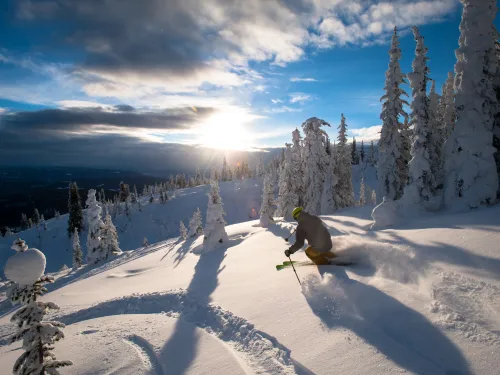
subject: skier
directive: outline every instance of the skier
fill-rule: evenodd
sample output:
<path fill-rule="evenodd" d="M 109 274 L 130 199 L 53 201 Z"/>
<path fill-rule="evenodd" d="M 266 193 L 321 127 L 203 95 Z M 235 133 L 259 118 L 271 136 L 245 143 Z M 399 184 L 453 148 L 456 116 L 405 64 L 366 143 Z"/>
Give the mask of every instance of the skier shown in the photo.
<path fill-rule="evenodd" d="M 288 257 L 300 249 L 304 245 L 304 241 L 307 240 L 309 246 L 305 251 L 308 258 L 317 265 L 325 265 L 329 263 L 329 259 L 335 258 L 335 254 L 331 252 L 332 244 L 330 234 L 320 218 L 305 211 L 304 211 L 302 207 L 296 207 L 292 212 L 292 216 L 298 223 L 296 231 L 296 241 L 289 249 L 285 250 L 285 255 Z"/>

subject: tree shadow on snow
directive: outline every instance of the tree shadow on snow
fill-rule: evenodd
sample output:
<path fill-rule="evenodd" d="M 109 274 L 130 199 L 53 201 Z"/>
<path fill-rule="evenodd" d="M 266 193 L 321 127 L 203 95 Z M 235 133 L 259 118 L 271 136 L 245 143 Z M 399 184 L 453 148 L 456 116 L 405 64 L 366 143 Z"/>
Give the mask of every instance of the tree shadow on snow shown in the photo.
<path fill-rule="evenodd" d="M 467 374 L 471 373 L 467 362 L 461 352 L 448 338 L 445 334 L 419 313 L 406 306 L 394 298 L 371 286 L 349 279 L 344 269 L 335 269 L 319 267 L 322 280 L 312 274 L 304 281 L 303 292 L 310 307 L 314 314 L 320 318 L 324 325 L 331 329 L 342 327 L 350 330 L 399 366 L 413 373 L 427 373 L 452 375 Z"/>

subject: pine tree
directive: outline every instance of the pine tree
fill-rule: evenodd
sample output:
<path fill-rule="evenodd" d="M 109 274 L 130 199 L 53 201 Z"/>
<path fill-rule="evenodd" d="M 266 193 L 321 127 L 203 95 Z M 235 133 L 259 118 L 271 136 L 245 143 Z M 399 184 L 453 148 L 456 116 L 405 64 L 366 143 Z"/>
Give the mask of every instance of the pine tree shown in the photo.
<path fill-rule="evenodd" d="M 75 183 L 70 183 L 69 188 L 68 211 L 69 212 L 68 225 L 67 231 L 68 237 L 72 237 L 75 227 L 79 233 L 83 230 L 83 215 L 80 196 L 77 184 Z"/>
<path fill-rule="evenodd" d="M 131 196 L 131 203 L 137 203 L 138 198 L 138 194 L 137 189 L 135 184 L 134 183 L 133 190 L 133 194 Z"/>
<path fill-rule="evenodd" d="M 498 104 L 493 87 L 493 81 L 498 63 L 495 47 L 495 38 L 499 37 L 493 25 L 497 10 L 496 0 L 473 1 L 469 0 L 461 0 L 464 5 L 460 27 L 459 47 L 456 52 L 457 60 L 455 67 L 455 85 L 456 89 L 455 104 L 457 120 L 449 141 L 451 146 L 447 148 L 447 174 L 445 200 L 446 205 L 460 210 L 478 207 L 482 203 L 490 204 L 495 201 L 499 182 L 494 155 L 495 150 L 492 146 L 493 137 L 494 117 Z"/>
<path fill-rule="evenodd" d="M 431 133 L 429 157 L 431 161 L 431 171 L 434 177 L 436 189 L 442 189 L 444 181 L 444 158 L 443 154 L 444 150 L 444 131 L 440 117 L 439 109 L 440 105 L 440 96 L 436 93 L 435 86 L 435 82 L 433 79 L 429 96 L 429 121 Z"/>
<path fill-rule="evenodd" d="M 361 163 L 364 163 L 365 159 L 364 143 L 362 139 L 361 143 L 361 147 L 360 154 Z"/>
<path fill-rule="evenodd" d="M 453 130 L 455 126 L 455 121 L 456 117 L 455 110 L 455 105 L 454 101 L 455 97 L 454 88 L 454 74 L 451 72 L 449 72 L 446 82 L 443 86 L 442 99 L 442 117 L 443 137 L 445 141 L 447 141 Z"/>
<path fill-rule="evenodd" d="M 29 225 L 27 215 L 24 213 L 22 213 L 21 216 L 21 222 L 20 224 L 21 230 L 25 230 L 29 228 Z"/>
<path fill-rule="evenodd" d="M 321 206 L 321 214 L 325 215 L 333 213 L 336 209 L 334 197 L 336 190 L 336 186 L 338 182 L 338 179 L 334 172 L 335 170 L 335 161 L 333 155 L 330 155 L 328 159 L 328 163 L 326 166 L 326 170 L 324 183 L 322 191 Z"/>
<path fill-rule="evenodd" d="M 189 231 L 188 233 L 189 237 L 194 237 L 203 234 L 203 229 L 202 224 L 201 213 L 199 208 L 197 208 L 197 209 L 193 214 L 189 222 Z"/>
<path fill-rule="evenodd" d="M 262 204 L 259 212 L 260 214 L 260 223 L 259 221 L 261 227 L 268 227 L 270 223 L 274 223 L 272 206 L 274 205 L 273 193 L 272 178 L 270 174 L 266 174 L 264 178 L 263 187 Z"/>
<path fill-rule="evenodd" d="M 120 183 L 120 190 L 119 199 L 121 202 L 125 202 L 129 196 L 130 194 L 129 185 L 124 183 L 123 181 L 121 182 Z"/>
<path fill-rule="evenodd" d="M 406 197 L 410 203 L 424 203 L 429 202 L 436 193 L 436 186 L 435 177 L 431 167 L 433 160 L 437 157 L 433 154 L 432 143 L 432 130 L 429 99 L 427 95 L 427 86 L 429 70 L 427 63 L 428 58 L 426 54 L 428 50 L 424 43 L 424 38 L 421 36 L 417 27 L 413 27 L 413 31 L 416 42 L 415 58 L 412 65 L 413 70 L 408 76 L 412 90 L 413 99 L 411 105 L 410 125 L 413 125 L 413 142 L 411 151 L 412 159 L 409 164 L 410 178 L 410 183 L 405 192 Z"/>
<path fill-rule="evenodd" d="M 116 228 L 113 223 L 110 214 L 106 215 L 103 228 L 101 232 L 101 246 L 103 250 L 104 254 L 104 259 L 106 259 L 112 255 L 118 255 L 122 253 L 121 249 L 119 248 L 118 235 Z"/>
<path fill-rule="evenodd" d="M 383 101 L 382 112 L 380 117 L 383 122 L 382 127 L 378 150 L 379 154 L 378 161 L 378 178 L 382 195 L 392 200 L 397 200 L 403 195 L 403 191 L 408 179 L 408 169 L 404 138 L 400 132 L 402 125 L 399 120 L 400 116 L 406 117 L 407 115 L 403 108 L 404 104 L 408 105 L 408 103 L 400 97 L 407 95 L 400 87 L 401 84 L 406 83 L 405 75 L 401 72 L 399 61 L 401 57 L 401 51 L 399 47 L 399 41 L 396 27 L 394 31 L 390 52 L 389 50 L 390 60 L 388 69 L 386 73 L 386 79 L 384 88 L 385 92 L 381 99 Z"/>
<path fill-rule="evenodd" d="M 360 185 L 359 202 L 359 206 L 364 206 L 366 203 L 365 186 L 364 177 L 361 177 Z"/>
<path fill-rule="evenodd" d="M 224 217 L 225 213 L 223 209 L 223 203 L 219 193 L 219 186 L 217 181 L 211 181 L 211 189 L 208 195 L 208 204 L 206 218 L 206 224 L 204 234 L 204 238 L 203 247 L 204 251 L 211 251 L 216 245 L 218 243 L 228 242 L 229 240 L 228 236 L 225 230 L 225 223 Z"/>
<path fill-rule="evenodd" d="M 276 216 L 283 216 L 285 221 L 290 221 L 293 219 L 291 214 L 293 210 L 298 204 L 298 196 L 294 190 L 294 180 L 297 176 L 294 176 L 294 167 L 292 159 L 293 155 L 291 147 L 291 144 L 286 144 L 285 158 L 283 163 L 283 167 L 280 173 L 279 187 L 279 191 L 277 205 Z"/>
<path fill-rule="evenodd" d="M 181 220 L 179 229 L 180 237 L 184 240 L 188 239 L 187 238 L 187 229 L 182 221 Z"/>
<path fill-rule="evenodd" d="M 372 140 L 370 145 L 369 156 L 369 163 L 371 166 L 375 166 L 376 162 L 375 152 L 373 140 Z"/>
<path fill-rule="evenodd" d="M 101 219 L 101 214 L 102 210 L 96 199 L 95 195 L 96 191 L 93 189 L 89 189 L 86 203 L 89 229 L 88 227 L 87 248 L 87 263 L 96 263 L 106 258 L 107 255 L 101 243 L 101 232 L 104 226 L 104 224 Z"/>
<path fill-rule="evenodd" d="M 327 158 L 323 141 L 325 132 L 320 128 L 324 126 L 330 126 L 326 121 L 313 117 L 305 121 L 302 125 L 305 134 L 304 145 L 304 151 L 303 156 L 305 163 L 305 174 L 304 179 L 305 193 L 304 198 L 305 210 L 312 214 L 319 214 L 321 210 L 321 201 L 325 175 L 325 162 Z"/>
<path fill-rule="evenodd" d="M 32 220 L 35 225 L 37 226 L 39 225 L 41 221 L 41 217 L 37 208 L 34 208 L 33 216 Z"/>
<path fill-rule="evenodd" d="M 73 234 L 73 269 L 77 269 L 82 266 L 83 262 L 83 254 L 81 248 L 78 231 L 76 227 Z"/>
<path fill-rule="evenodd" d="M 39 297 L 48 290 L 43 284 L 55 282 L 52 276 L 43 276 L 44 266 L 41 272 L 42 276 L 38 277 L 39 273 L 30 276 L 37 279 L 32 285 L 18 284 L 19 280 L 12 280 L 12 286 L 8 292 L 8 296 L 13 304 L 19 304 L 23 305 L 11 316 L 11 322 L 15 323 L 20 330 L 9 339 L 11 343 L 22 340 L 22 348 L 24 352 L 16 361 L 13 368 L 13 374 L 17 375 L 40 374 L 59 374 L 58 368 L 72 365 L 72 361 L 58 361 L 54 353 L 54 343 L 64 338 L 64 334 L 62 330 L 65 326 L 61 323 L 56 321 L 44 321 L 45 316 L 49 311 L 60 309 L 55 303 L 38 301 Z M 45 258 L 37 249 L 28 250 L 24 240 L 18 239 L 13 247 L 17 247 L 17 251 L 21 253 L 26 251 L 31 252 L 36 250 L 42 258 L 45 267 Z M 26 269 L 20 270 L 11 268 L 5 273 L 10 275 L 23 274 L 23 280 L 31 268 L 25 264 Z M 34 258 L 32 256 L 26 260 L 33 262 Z"/>
<path fill-rule="evenodd" d="M 301 144 L 302 140 L 301 138 L 300 131 L 296 128 L 292 133 L 292 139 L 293 143 L 292 150 L 292 160 L 291 158 L 292 171 L 291 192 L 297 195 L 298 200 L 297 202 L 298 206 L 302 206 L 304 203 L 305 190 L 304 181 L 304 169 L 303 148 Z"/>
<path fill-rule="evenodd" d="M 357 147 L 355 138 L 353 137 L 351 153 L 351 163 L 354 165 L 358 165 L 359 163 L 359 159 L 357 151 Z"/>
<path fill-rule="evenodd" d="M 334 169 L 334 173 L 337 179 L 337 183 L 335 187 L 333 197 L 336 209 L 341 209 L 353 206 L 354 204 L 354 191 L 352 181 L 352 150 L 349 150 L 349 147 L 347 143 L 347 128 L 346 119 L 342 113 L 341 115 L 341 121 L 338 127 L 339 132 L 335 149 L 335 156 L 336 160 Z"/>
<path fill-rule="evenodd" d="M 377 199 L 376 192 L 377 191 L 373 190 L 372 189 L 371 196 L 372 205 L 376 206 L 377 202 Z"/>

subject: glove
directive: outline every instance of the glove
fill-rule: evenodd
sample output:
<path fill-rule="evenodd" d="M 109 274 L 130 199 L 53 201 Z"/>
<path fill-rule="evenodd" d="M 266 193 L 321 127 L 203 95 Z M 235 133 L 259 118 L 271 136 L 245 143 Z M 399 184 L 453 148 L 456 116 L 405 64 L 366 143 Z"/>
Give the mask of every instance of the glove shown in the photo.
<path fill-rule="evenodd" d="M 285 250 L 285 255 L 286 257 L 290 257 L 291 253 L 292 255 L 293 253 L 290 249 L 286 249 L 288 250 Z"/>

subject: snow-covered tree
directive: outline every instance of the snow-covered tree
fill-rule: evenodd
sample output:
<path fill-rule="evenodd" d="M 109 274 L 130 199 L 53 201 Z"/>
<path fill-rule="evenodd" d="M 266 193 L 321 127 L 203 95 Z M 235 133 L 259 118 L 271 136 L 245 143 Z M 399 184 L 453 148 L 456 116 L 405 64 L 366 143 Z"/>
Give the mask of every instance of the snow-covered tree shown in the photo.
<path fill-rule="evenodd" d="M 336 209 L 334 197 L 336 190 L 336 186 L 338 182 L 338 178 L 335 174 L 335 160 L 333 156 L 334 155 L 330 155 L 328 164 L 326 166 L 326 170 L 324 183 L 322 191 L 321 206 L 321 214 L 325 215 L 328 214 L 332 214 Z"/>
<path fill-rule="evenodd" d="M 193 214 L 189 222 L 189 230 L 188 235 L 189 237 L 193 237 L 198 236 L 203 234 L 203 231 L 201 213 L 199 208 L 197 208 L 197 209 Z"/>
<path fill-rule="evenodd" d="M 385 92 L 380 101 L 383 101 L 381 117 L 382 123 L 381 137 L 378 146 L 378 173 L 379 187 L 381 194 L 389 199 L 394 200 L 401 198 L 403 191 L 408 179 L 408 169 L 405 143 L 404 138 L 400 132 L 402 125 L 400 121 L 401 116 L 406 117 L 407 115 L 403 108 L 404 104 L 409 105 L 406 101 L 402 99 L 403 95 L 407 95 L 399 85 L 406 83 L 405 75 L 401 71 L 399 61 L 401 57 L 401 50 L 399 47 L 399 41 L 396 28 L 394 28 L 391 47 L 389 51 L 390 61 L 388 69 L 386 73 L 386 79 L 384 88 Z"/>
<path fill-rule="evenodd" d="M 129 185 L 124 183 L 123 181 L 121 182 L 120 183 L 120 188 L 119 199 L 121 202 L 125 202 L 128 198 L 130 196 L 130 192 Z"/>
<path fill-rule="evenodd" d="M 354 204 L 354 191 L 352 181 L 352 150 L 350 150 L 347 141 L 347 125 L 345 116 L 341 113 L 341 121 L 338 127 L 339 132 L 338 135 L 334 153 L 336 162 L 335 161 L 334 171 L 337 181 L 335 188 L 333 192 L 333 197 L 336 209 L 340 209 L 353 206 Z"/>
<path fill-rule="evenodd" d="M 149 245 L 148 241 L 146 237 L 144 237 L 143 242 L 143 247 L 148 247 Z"/>
<path fill-rule="evenodd" d="M 24 351 L 14 364 L 13 375 L 32 375 L 59 374 L 58 368 L 72 365 L 72 361 L 58 361 L 54 353 L 54 343 L 64 338 L 63 330 L 65 324 L 55 321 L 43 321 L 45 316 L 49 311 L 60 309 L 57 305 L 51 302 L 38 302 L 39 297 L 48 290 L 43 285 L 54 282 L 54 278 L 49 276 L 43 276 L 46 262 L 45 256 L 38 249 L 29 249 L 23 240 L 19 239 L 14 242 L 12 248 L 18 252 L 8 259 L 3 273 L 13 282 L 8 295 L 13 304 L 22 304 L 19 310 L 12 315 L 11 322 L 15 323 L 20 330 L 9 338 L 11 343 L 22 340 L 22 347 Z"/>
<path fill-rule="evenodd" d="M 292 150 L 292 158 L 291 162 L 292 166 L 292 170 L 291 191 L 297 195 L 298 199 L 298 206 L 302 206 L 304 203 L 305 190 L 304 181 L 304 165 L 302 140 L 300 132 L 297 128 L 292 132 L 292 139 L 293 143 Z"/>
<path fill-rule="evenodd" d="M 440 96 L 436 93 L 435 82 L 433 79 L 429 96 L 429 121 L 431 133 L 430 144 L 430 150 L 429 154 L 431 158 L 431 170 L 434 177 L 435 183 L 437 189 L 442 189 L 444 181 L 444 158 L 443 154 L 444 150 L 444 131 L 439 109 L 440 105 Z"/>
<path fill-rule="evenodd" d="M 461 0 L 464 5 L 460 27 L 459 47 L 456 51 L 455 80 L 456 95 L 455 104 L 457 120 L 449 141 L 450 145 L 447 149 L 447 174 L 445 200 L 446 205 L 459 210 L 478 207 L 482 203 L 491 203 L 495 202 L 499 181 L 494 156 L 495 149 L 492 145 L 493 139 L 494 116 L 498 103 L 493 87 L 493 79 L 496 73 L 498 61 L 495 49 L 495 41 L 498 35 L 493 25 L 497 10 L 496 0 Z"/>
<path fill-rule="evenodd" d="M 188 235 L 187 229 L 184 224 L 182 220 L 180 223 L 179 229 L 180 237 L 184 240 L 186 240 Z"/>
<path fill-rule="evenodd" d="M 424 38 L 421 36 L 417 27 L 413 27 L 413 31 L 416 42 L 415 58 L 412 64 L 413 71 L 408 74 L 413 99 L 411 105 L 410 125 L 413 125 L 413 140 L 411 152 L 412 158 L 409 165 L 410 179 L 409 186 L 405 189 L 405 193 L 407 201 L 416 204 L 429 202 L 436 193 L 436 186 L 435 177 L 431 167 L 433 160 L 438 157 L 434 153 L 434 149 L 432 143 L 432 129 L 429 98 L 427 95 L 427 86 L 429 70 L 427 63 L 428 58 L 426 55 L 428 50 L 424 43 Z"/>
<path fill-rule="evenodd" d="M 376 162 L 375 152 L 374 145 L 374 143 L 372 139 L 370 146 L 368 160 L 368 162 L 371 166 L 375 166 Z"/>
<path fill-rule="evenodd" d="M 39 212 L 37 208 L 34 208 L 33 217 L 32 219 L 34 224 L 37 226 L 39 225 L 41 221 L 41 217 Z"/>
<path fill-rule="evenodd" d="M 81 201 L 77 184 L 75 182 L 69 184 L 69 190 L 68 209 L 69 213 L 67 233 L 68 233 L 68 237 L 72 236 L 75 228 L 80 232 L 83 228 L 83 214 L 82 210 Z"/>
<path fill-rule="evenodd" d="M 324 126 L 330 126 L 326 121 L 313 117 L 305 121 L 302 125 L 305 134 L 304 145 L 304 151 L 303 155 L 305 164 L 304 170 L 305 170 L 304 182 L 305 190 L 304 200 L 305 210 L 312 214 L 319 214 L 321 210 L 321 201 L 325 175 L 325 169 L 327 157 L 324 146 L 325 132 L 320 128 Z"/>
<path fill-rule="evenodd" d="M 364 163 L 365 162 L 365 158 L 364 143 L 362 139 L 361 143 L 360 156 L 361 163 Z"/>
<path fill-rule="evenodd" d="M 79 237 L 78 230 L 75 228 L 73 235 L 73 259 L 72 261 L 73 265 L 73 269 L 77 269 L 82 266 L 83 262 L 83 251 L 82 253 Z"/>
<path fill-rule="evenodd" d="M 443 137 L 446 142 L 453 131 L 455 124 L 455 105 L 454 98 L 455 100 L 454 85 L 454 74 L 449 71 L 447 79 L 444 84 L 443 87 L 441 104 L 442 110 L 442 119 Z"/>
<path fill-rule="evenodd" d="M 357 150 L 357 146 L 355 137 L 353 137 L 353 139 L 351 147 L 351 163 L 354 165 L 358 165 L 359 163 L 359 158 Z"/>
<path fill-rule="evenodd" d="M 377 204 L 377 198 L 376 191 L 373 189 L 371 193 L 371 199 L 372 205 L 376 206 Z"/>
<path fill-rule="evenodd" d="M 223 209 L 223 203 L 219 193 L 219 187 L 218 182 L 215 180 L 211 182 L 211 189 L 208 195 L 208 204 L 206 218 L 206 224 L 204 232 L 204 238 L 203 247 L 204 251 L 210 251 L 219 243 L 228 242 L 229 240 L 228 236 L 225 230 L 225 223 L 224 217 L 225 213 Z"/>
<path fill-rule="evenodd" d="M 294 167 L 292 159 L 293 155 L 292 154 L 291 144 L 286 143 L 285 157 L 280 174 L 279 187 L 279 191 L 277 203 L 277 209 L 275 215 L 284 217 L 284 220 L 290 221 L 293 219 L 291 213 L 298 204 L 298 196 L 295 191 L 294 186 L 294 180 L 297 176 L 294 176 Z"/>
<path fill-rule="evenodd" d="M 29 225 L 27 215 L 24 213 L 22 213 L 21 216 L 21 220 L 20 224 L 21 230 L 25 230 L 29 228 Z"/>
<path fill-rule="evenodd" d="M 87 207 L 88 227 L 87 248 L 87 263 L 96 263 L 106 258 L 107 254 L 101 243 L 101 232 L 104 226 L 104 224 L 101 218 L 101 214 L 102 210 L 96 199 L 96 191 L 93 189 L 89 189 L 86 203 Z"/>
<path fill-rule="evenodd" d="M 112 255 L 118 255 L 122 253 L 121 249 L 119 248 L 118 235 L 116 228 L 113 223 L 110 214 L 106 215 L 103 228 L 101 232 L 101 246 L 105 254 L 105 259 Z"/>
<path fill-rule="evenodd" d="M 360 185 L 359 202 L 359 206 L 364 206 L 366 203 L 365 186 L 364 177 L 361 177 Z"/>
<path fill-rule="evenodd" d="M 268 227 L 270 223 L 274 223 L 273 214 L 274 210 L 272 208 L 274 204 L 273 193 L 272 177 L 270 173 L 265 175 L 263 185 L 262 204 L 259 212 L 260 214 L 260 226 L 264 227 Z"/>

